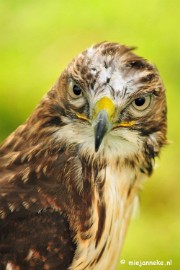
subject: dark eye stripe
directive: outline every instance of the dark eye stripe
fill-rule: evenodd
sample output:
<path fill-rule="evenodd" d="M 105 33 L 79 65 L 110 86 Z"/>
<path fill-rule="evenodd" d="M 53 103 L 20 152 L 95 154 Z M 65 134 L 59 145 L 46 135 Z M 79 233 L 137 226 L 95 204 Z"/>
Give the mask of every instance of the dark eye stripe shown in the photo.
<path fill-rule="evenodd" d="M 153 73 L 149 73 L 149 74 L 142 78 L 141 81 L 142 82 L 148 82 L 152 81 L 155 77 L 156 75 Z"/>

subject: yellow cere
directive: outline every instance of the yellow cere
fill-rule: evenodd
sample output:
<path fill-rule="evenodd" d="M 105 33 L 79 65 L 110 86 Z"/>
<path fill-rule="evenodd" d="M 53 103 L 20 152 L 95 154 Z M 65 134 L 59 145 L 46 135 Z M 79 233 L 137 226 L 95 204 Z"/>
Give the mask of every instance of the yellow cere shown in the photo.
<path fill-rule="evenodd" d="M 97 101 L 96 105 L 95 103 L 94 112 L 94 117 L 95 119 L 100 112 L 100 111 L 105 110 L 107 113 L 110 121 L 113 116 L 115 112 L 115 106 L 113 102 L 110 98 L 106 97 L 104 97 Z M 129 127 L 135 124 L 135 121 L 131 121 L 127 122 L 122 122 L 118 124 L 115 125 L 115 127 Z M 76 116 L 80 119 L 88 122 L 91 123 L 91 120 L 86 117 L 85 115 L 78 113 L 76 113 Z"/>
<path fill-rule="evenodd" d="M 115 106 L 113 102 L 110 98 L 106 97 L 104 97 L 97 101 L 96 105 L 95 103 L 94 112 L 94 116 L 96 117 L 99 113 L 100 111 L 105 110 L 107 112 L 109 119 L 111 119 L 115 112 Z"/>

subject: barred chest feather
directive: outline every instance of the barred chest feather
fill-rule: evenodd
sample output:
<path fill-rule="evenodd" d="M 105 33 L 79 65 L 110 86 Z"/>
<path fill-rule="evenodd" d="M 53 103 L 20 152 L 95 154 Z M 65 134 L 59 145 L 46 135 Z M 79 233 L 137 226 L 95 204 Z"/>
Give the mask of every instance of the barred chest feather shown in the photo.
<path fill-rule="evenodd" d="M 124 167 L 118 170 L 111 164 L 99 172 L 99 176 L 105 176 L 105 180 L 101 203 L 98 192 L 95 192 L 95 199 L 92 206 L 93 224 L 90 230 L 91 238 L 84 241 L 77 238 L 78 245 L 74 260 L 70 269 L 73 270 L 91 269 L 102 270 L 112 270 L 116 267 L 122 246 L 126 231 L 127 226 L 133 210 L 134 205 L 137 200 L 137 189 L 142 179 L 142 173 L 138 175 L 136 171 L 129 167 Z M 99 211 L 98 205 L 100 204 L 104 209 L 104 211 Z"/>

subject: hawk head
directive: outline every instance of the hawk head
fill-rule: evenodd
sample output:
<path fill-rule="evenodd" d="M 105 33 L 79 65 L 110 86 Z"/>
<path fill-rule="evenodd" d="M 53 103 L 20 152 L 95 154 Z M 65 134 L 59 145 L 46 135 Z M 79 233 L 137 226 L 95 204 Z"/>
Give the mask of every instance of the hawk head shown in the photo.
<path fill-rule="evenodd" d="M 166 140 L 166 105 L 165 92 L 163 84 L 156 67 L 144 59 L 134 54 L 131 48 L 114 43 L 103 42 L 92 47 L 83 52 L 72 61 L 61 75 L 59 80 L 48 94 L 46 98 L 49 104 L 48 108 L 55 111 L 57 116 L 52 118 L 52 126 L 54 122 L 56 127 L 53 136 L 58 141 L 63 141 L 68 144 L 78 144 L 79 152 L 85 155 L 106 157 L 110 158 L 115 156 L 133 159 L 135 155 L 147 154 L 151 159 L 158 155 L 161 146 L 165 144 Z M 61 129 L 56 128 L 60 124 Z M 150 174 L 152 168 L 149 171 Z"/>
<path fill-rule="evenodd" d="M 74 151 L 87 160 L 98 160 L 99 162 L 113 159 L 115 162 L 128 163 L 132 165 L 136 162 L 141 170 L 147 174 L 151 174 L 153 167 L 153 159 L 158 155 L 161 148 L 166 142 L 166 103 L 165 90 L 161 79 L 156 67 L 141 57 L 134 54 L 131 48 L 115 43 L 104 42 L 95 45 L 78 55 L 65 69 L 56 83 L 43 99 L 39 105 L 24 125 L 18 128 L 6 141 L 1 148 L 1 152 L 10 150 L 19 151 L 33 147 L 33 154 L 36 150 L 45 149 L 49 154 L 49 149 L 58 149 L 60 146 L 66 148 L 70 147 Z"/>

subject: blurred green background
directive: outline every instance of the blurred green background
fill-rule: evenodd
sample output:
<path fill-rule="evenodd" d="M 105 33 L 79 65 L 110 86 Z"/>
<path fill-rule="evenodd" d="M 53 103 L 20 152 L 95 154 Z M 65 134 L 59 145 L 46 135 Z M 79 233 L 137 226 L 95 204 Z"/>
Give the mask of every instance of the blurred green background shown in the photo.
<path fill-rule="evenodd" d="M 169 126 L 168 137 L 171 144 L 162 151 L 161 159 L 157 161 L 159 165 L 152 177 L 147 182 L 141 196 L 140 214 L 131 222 L 121 257 L 127 261 L 124 265 L 118 264 L 117 269 L 136 269 L 140 266 L 128 266 L 128 260 L 172 260 L 172 266 L 143 266 L 143 268 L 154 269 L 180 269 L 180 221 L 179 217 L 180 201 L 180 156 L 180 115 L 179 111 L 180 93 L 179 89 L 180 81 L 180 0 L 153 0 L 149 1 L 137 0 L 86 1 L 80 0 L 75 1 L 69 0 L 33 0 L 29 1 L 19 0 L 0 0 L 0 142 L 21 123 L 28 117 L 41 98 L 50 88 L 66 65 L 70 62 L 72 58 L 91 44 L 105 40 L 118 42 L 138 47 L 136 52 L 155 63 L 159 69 L 167 90 L 168 108 L 168 118 Z"/>

